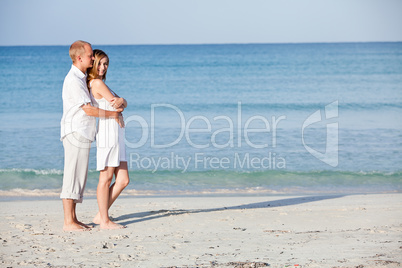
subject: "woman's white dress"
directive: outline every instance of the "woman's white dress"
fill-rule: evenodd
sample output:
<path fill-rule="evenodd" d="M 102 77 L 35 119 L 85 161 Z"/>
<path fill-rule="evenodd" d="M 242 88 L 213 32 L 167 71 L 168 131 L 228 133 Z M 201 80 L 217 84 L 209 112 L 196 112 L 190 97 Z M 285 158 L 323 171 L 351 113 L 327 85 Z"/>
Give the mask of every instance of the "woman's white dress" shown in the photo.
<path fill-rule="evenodd" d="M 96 138 L 97 150 L 97 171 L 103 170 L 107 167 L 116 167 L 120 166 L 120 161 L 127 161 L 126 158 L 125 145 L 124 128 L 121 128 L 115 119 L 99 118 L 98 123 Z M 94 105 L 101 109 L 111 111 L 116 111 L 105 98 L 99 99 L 93 98 L 95 102 Z M 113 96 L 115 94 L 112 92 Z"/>

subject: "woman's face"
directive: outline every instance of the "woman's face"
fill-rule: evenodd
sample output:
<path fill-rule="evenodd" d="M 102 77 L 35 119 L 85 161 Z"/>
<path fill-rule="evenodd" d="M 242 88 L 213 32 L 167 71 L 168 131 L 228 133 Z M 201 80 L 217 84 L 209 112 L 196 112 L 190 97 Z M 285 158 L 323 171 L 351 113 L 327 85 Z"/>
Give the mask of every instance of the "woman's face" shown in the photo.
<path fill-rule="evenodd" d="M 108 57 L 104 56 L 106 57 L 103 57 L 100 61 L 97 69 L 98 73 L 99 76 L 101 77 L 105 75 L 106 74 L 109 62 L 109 61 Z"/>

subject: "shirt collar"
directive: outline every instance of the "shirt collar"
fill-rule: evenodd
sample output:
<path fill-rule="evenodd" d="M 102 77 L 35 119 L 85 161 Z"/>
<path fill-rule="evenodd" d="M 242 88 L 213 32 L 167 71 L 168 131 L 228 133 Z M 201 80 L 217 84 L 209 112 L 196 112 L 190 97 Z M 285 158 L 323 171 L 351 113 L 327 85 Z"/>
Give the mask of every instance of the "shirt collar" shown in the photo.
<path fill-rule="evenodd" d="M 74 65 L 73 64 L 71 68 L 74 73 L 81 79 L 86 78 L 87 76 L 86 72 L 85 74 Z"/>

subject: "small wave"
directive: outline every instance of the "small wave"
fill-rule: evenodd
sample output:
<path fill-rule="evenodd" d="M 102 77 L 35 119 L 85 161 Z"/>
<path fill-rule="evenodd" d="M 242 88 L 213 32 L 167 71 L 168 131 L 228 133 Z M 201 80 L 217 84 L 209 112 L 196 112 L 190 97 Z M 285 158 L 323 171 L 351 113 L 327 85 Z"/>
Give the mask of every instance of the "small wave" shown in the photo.
<path fill-rule="evenodd" d="M 310 191 L 316 191 L 336 189 L 358 189 L 363 186 L 367 188 L 398 191 L 402 189 L 402 171 L 389 172 L 371 171 L 333 171 L 325 170 L 303 171 L 282 171 L 277 170 L 257 171 L 239 171 L 215 170 L 183 172 L 179 170 L 166 170 L 157 172 L 138 170 L 136 171 L 129 171 L 131 182 L 125 191 L 138 191 L 147 195 L 167 193 L 208 193 L 216 191 L 225 191 L 229 193 L 245 193 L 249 192 L 260 193 L 287 192 L 291 189 L 302 189 Z M 33 195 L 37 191 L 51 191 L 62 187 L 63 171 L 55 169 L 0 169 L 0 189 L 7 192 L 7 194 L 24 195 L 26 191 Z M 95 170 L 88 171 L 87 191 L 96 191 L 99 177 L 99 172 Z"/>
<path fill-rule="evenodd" d="M 28 174 L 33 173 L 36 175 L 51 175 L 55 174 L 57 175 L 61 175 L 63 174 L 63 170 L 51 169 L 38 169 L 40 170 L 32 169 L 22 169 L 15 168 L 11 169 L 0 169 L 0 174 L 3 173 L 13 173 L 11 172 L 20 173 L 26 173 Z"/>

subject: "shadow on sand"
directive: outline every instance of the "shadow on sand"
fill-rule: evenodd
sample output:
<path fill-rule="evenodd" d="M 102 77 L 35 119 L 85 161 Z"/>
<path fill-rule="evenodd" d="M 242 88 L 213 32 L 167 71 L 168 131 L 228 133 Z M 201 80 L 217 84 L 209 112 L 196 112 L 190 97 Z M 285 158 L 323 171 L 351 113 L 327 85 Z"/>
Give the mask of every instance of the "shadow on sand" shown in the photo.
<path fill-rule="evenodd" d="M 118 224 L 126 225 L 170 216 L 174 216 L 184 214 L 204 213 L 220 211 L 231 210 L 257 209 L 262 208 L 273 208 L 278 207 L 295 205 L 312 202 L 343 197 L 345 195 L 329 195 L 325 196 L 310 196 L 291 198 L 269 201 L 246 204 L 235 206 L 204 209 L 173 210 L 163 210 L 142 212 L 134 213 L 123 215 L 113 219 L 113 220 L 118 221 L 124 221 Z"/>

